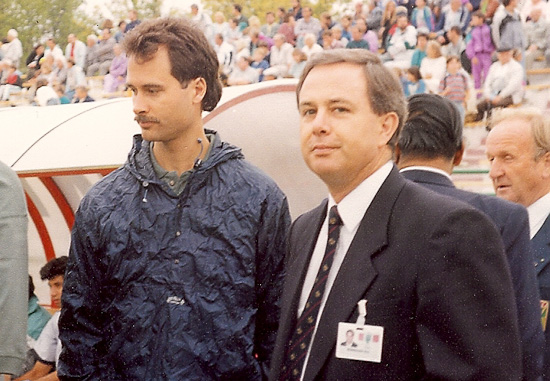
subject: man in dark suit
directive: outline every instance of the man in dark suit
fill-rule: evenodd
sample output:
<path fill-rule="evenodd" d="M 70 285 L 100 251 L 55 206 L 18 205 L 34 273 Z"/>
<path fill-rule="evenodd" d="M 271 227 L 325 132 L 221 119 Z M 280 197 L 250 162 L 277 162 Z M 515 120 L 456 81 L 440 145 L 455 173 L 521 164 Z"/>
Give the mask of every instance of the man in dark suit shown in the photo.
<path fill-rule="evenodd" d="M 451 101 L 438 95 L 428 94 L 419 94 L 409 98 L 408 105 L 409 116 L 401 131 L 395 152 L 395 159 L 404 177 L 437 192 L 462 200 L 488 215 L 500 231 L 504 244 L 511 273 L 515 293 L 523 363 L 523 380 L 536 380 L 541 377 L 542 371 L 544 339 L 540 321 L 540 301 L 529 237 L 529 224 L 527 212 L 524 207 L 495 197 L 457 189 L 449 176 L 455 166 L 460 164 L 464 152 L 462 119 L 458 110 Z"/>
<path fill-rule="evenodd" d="M 521 363 L 517 322 L 512 285 L 501 239 L 494 226 L 484 214 L 461 202 L 435 193 L 405 180 L 391 163 L 392 149 L 406 113 L 405 102 L 399 82 L 374 54 L 363 50 L 340 49 L 318 53 L 308 61 L 297 87 L 302 154 L 309 168 L 326 183 L 330 198 L 296 220 L 290 232 L 286 280 L 282 298 L 282 314 L 271 366 L 270 380 L 407 380 L 426 379 L 517 380 L 521 378 Z M 339 344 L 344 340 L 347 329 L 361 330 L 365 333 L 357 336 L 358 348 L 342 348 Z"/>
<path fill-rule="evenodd" d="M 526 207 L 529 215 L 530 233 L 533 249 L 534 263 L 541 299 L 543 329 L 545 329 L 545 340 L 543 378 L 550 381 L 550 329 L 547 324 L 548 308 L 550 297 L 550 233 L 550 119 L 537 109 L 521 108 L 523 109 L 505 109 L 497 111 L 492 115 L 491 122 L 492 127 L 486 141 L 487 156 L 491 164 L 490 175 L 497 196 L 522 205 Z"/>

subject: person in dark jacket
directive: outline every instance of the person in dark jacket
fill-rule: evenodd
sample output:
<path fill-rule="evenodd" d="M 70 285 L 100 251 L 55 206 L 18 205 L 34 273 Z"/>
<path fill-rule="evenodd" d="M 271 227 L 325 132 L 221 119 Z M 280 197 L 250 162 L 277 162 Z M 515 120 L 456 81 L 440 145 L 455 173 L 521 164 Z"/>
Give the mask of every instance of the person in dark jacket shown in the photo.
<path fill-rule="evenodd" d="M 222 141 L 217 133 L 203 128 L 201 113 L 215 108 L 221 96 L 217 56 L 202 33 L 188 20 L 169 18 L 146 20 L 125 36 L 124 46 L 128 59 L 127 85 L 133 92 L 133 111 L 143 133 L 134 137 L 134 144 L 126 164 L 96 184 L 83 199 L 75 216 L 59 332 L 63 344 L 58 373 L 61 380 L 259 380 L 266 379 L 278 324 L 287 233 L 290 219 L 286 197 L 272 180 L 245 160 L 240 149 Z"/>
<path fill-rule="evenodd" d="M 497 227 L 503 240 L 514 289 L 523 365 L 523 380 L 539 380 L 542 374 L 544 339 L 541 323 L 541 310 L 533 257 L 530 243 L 528 214 L 524 207 L 496 197 L 467 191 L 456 188 L 450 178 L 454 166 L 460 164 L 465 149 L 462 137 L 463 121 L 458 110 L 449 99 L 433 94 L 419 94 L 409 98 L 408 106 L 409 116 L 402 129 L 396 148 L 397 164 L 403 176 L 434 191 L 462 200 L 488 215 Z"/>

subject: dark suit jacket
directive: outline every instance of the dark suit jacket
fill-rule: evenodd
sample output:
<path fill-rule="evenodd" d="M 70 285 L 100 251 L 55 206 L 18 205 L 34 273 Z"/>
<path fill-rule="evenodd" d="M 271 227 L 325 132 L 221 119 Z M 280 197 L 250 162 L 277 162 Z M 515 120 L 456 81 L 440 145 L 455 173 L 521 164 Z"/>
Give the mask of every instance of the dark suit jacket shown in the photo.
<path fill-rule="evenodd" d="M 543 225 L 531 241 L 533 246 L 533 252 L 535 263 L 535 269 L 539 286 L 541 299 L 548 301 L 550 301 L 550 266 L 547 265 L 550 263 L 550 217 L 548 217 Z M 545 334 L 546 343 L 544 365 L 544 380 L 550 380 L 550 318 L 547 322 Z"/>
<path fill-rule="evenodd" d="M 499 234 L 485 215 L 462 202 L 437 194 L 405 180 L 395 167 L 378 192 L 364 216 L 343 262 L 330 292 L 313 341 L 304 380 L 413 380 L 426 378 L 454 380 L 518 380 L 521 374 L 519 339 L 511 280 Z M 270 380 L 277 380 L 296 320 L 297 308 L 304 279 L 318 234 L 326 213 L 326 200 L 317 208 L 299 217 L 294 223 L 289 236 L 289 253 L 287 259 L 287 276 L 283 293 L 280 325 L 271 365 Z M 356 303 L 363 298 L 367 300 L 366 324 L 384 326 L 382 363 L 366 362 L 335 358 L 338 322 L 355 322 L 358 315 Z"/>
<path fill-rule="evenodd" d="M 419 170 L 402 171 L 404 177 L 439 193 L 453 197 L 466 202 L 489 216 L 500 232 L 503 240 L 512 278 L 515 293 L 523 360 L 524 380 L 537 380 L 542 373 L 544 339 L 540 322 L 540 298 L 538 290 L 529 235 L 529 224 L 527 211 L 523 206 L 495 197 L 457 189 L 449 178 L 434 172 Z M 546 255 L 550 258 L 550 249 Z"/>

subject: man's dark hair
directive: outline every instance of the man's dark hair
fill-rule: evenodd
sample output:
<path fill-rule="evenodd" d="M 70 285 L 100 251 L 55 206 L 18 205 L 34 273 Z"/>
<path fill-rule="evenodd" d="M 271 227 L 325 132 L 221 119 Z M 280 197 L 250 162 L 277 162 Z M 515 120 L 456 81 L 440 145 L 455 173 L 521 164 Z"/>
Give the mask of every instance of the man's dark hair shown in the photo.
<path fill-rule="evenodd" d="M 29 299 L 34 295 L 35 287 L 31 275 L 29 275 L 28 278 L 28 299 Z"/>
<path fill-rule="evenodd" d="M 192 80 L 198 78 L 204 78 L 208 89 L 202 102 L 202 110 L 211 111 L 215 108 L 221 97 L 222 87 L 218 74 L 219 64 L 216 53 L 201 30 L 192 22 L 182 18 L 158 18 L 144 21 L 126 35 L 123 41 L 123 47 L 128 57 L 133 57 L 139 62 L 146 62 L 152 59 L 162 45 L 167 49 L 171 66 L 171 75 L 177 79 L 184 87 Z"/>
<path fill-rule="evenodd" d="M 242 6 L 239 4 L 234 4 L 233 6 L 235 10 L 236 10 L 240 13 L 242 13 Z"/>
<path fill-rule="evenodd" d="M 408 101 L 408 117 L 401 131 L 397 144 L 403 157 L 426 158 L 430 159 L 441 157 L 451 160 L 462 145 L 463 122 L 459 110 L 449 99 L 433 94 L 418 94 L 410 97 Z"/>
<path fill-rule="evenodd" d="M 40 269 L 40 276 L 42 280 L 50 280 L 60 275 L 64 276 L 65 274 L 68 258 L 67 256 L 62 256 L 49 261 L 49 262 Z"/>

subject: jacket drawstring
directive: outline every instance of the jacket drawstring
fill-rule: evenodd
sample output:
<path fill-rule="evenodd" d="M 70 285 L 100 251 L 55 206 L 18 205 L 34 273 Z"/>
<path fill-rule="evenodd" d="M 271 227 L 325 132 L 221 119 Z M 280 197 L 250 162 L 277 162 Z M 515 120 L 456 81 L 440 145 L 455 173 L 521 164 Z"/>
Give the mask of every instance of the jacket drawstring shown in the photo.
<path fill-rule="evenodd" d="M 143 203 L 147 203 L 148 202 L 147 198 L 148 188 L 149 182 L 148 181 L 144 181 L 142 184 L 142 185 L 145 189 L 144 196 L 142 200 Z"/>

